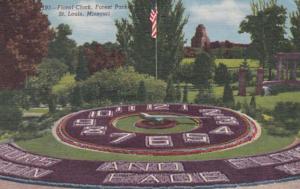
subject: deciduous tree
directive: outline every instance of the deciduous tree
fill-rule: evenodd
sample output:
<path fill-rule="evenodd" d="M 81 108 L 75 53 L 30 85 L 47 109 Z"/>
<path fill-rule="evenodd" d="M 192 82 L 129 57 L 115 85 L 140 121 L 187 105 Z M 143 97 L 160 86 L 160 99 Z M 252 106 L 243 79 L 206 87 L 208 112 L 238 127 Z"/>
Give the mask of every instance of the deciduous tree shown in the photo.
<path fill-rule="evenodd" d="M 48 43 L 52 36 L 52 32 L 49 28 L 49 22 L 47 16 L 41 12 L 42 4 L 40 0 L 25 0 L 21 1 L 17 0 L 7 0 L 5 1 L 0 1 L 0 68 L 0 89 L 12 89 L 24 86 L 26 77 L 35 73 L 37 64 L 41 62 L 42 58 L 46 56 L 48 52 Z"/>
<path fill-rule="evenodd" d="M 240 24 L 240 33 L 250 33 L 252 42 L 251 44 L 256 50 L 259 57 L 260 62 L 263 67 L 267 67 L 269 70 L 269 80 L 271 80 L 272 74 L 272 68 L 274 68 L 274 63 L 273 58 L 276 53 L 281 50 L 286 41 L 285 36 L 285 25 L 287 17 L 287 12 L 285 7 L 278 5 L 277 0 L 258 0 L 258 2 L 253 2 L 251 5 L 252 10 L 252 14 L 247 16 Z"/>
<path fill-rule="evenodd" d="M 57 102 L 56 96 L 53 92 L 53 86 L 57 83 L 58 83 L 61 78 L 67 71 L 67 66 L 63 63 L 60 61 L 56 59 L 45 59 L 38 67 L 37 72 L 37 76 L 31 78 L 29 83 L 28 85 L 28 89 L 33 92 L 33 96 L 38 99 L 40 103 L 48 104 L 50 114 L 51 113 L 53 113 L 56 109 L 56 100 Z"/>
<path fill-rule="evenodd" d="M 300 51 L 300 0 L 295 0 L 295 2 L 297 6 L 297 11 L 295 11 L 295 12 L 291 14 L 291 25 L 292 23 L 291 30 L 290 28 L 293 37 L 292 39 L 293 43 L 297 50 L 298 51 Z"/>
<path fill-rule="evenodd" d="M 110 45 L 110 48 L 105 48 L 105 46 L 100 44 L 97 42 L 92 42 L 91 44 L 87 43 L 83 45 L 85 49 L 85 56 L 88 62 L 88 68 L 90 73 L 92 74 L 98 71 L 100 71 L 106 69 L 112 69 L 120 67 L 124 62 L 124 56 L 120 51 L 120 50 Z"/>

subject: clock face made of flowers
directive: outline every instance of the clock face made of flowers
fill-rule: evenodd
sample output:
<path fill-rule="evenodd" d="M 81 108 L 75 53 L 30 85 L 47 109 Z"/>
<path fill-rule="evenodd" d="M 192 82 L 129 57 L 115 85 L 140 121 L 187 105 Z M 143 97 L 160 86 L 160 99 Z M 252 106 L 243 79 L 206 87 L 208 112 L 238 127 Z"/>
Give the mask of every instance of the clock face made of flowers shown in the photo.
<path fill-rule="evenodd" d="M 209 152 L 231 148 L 253 141 L 256 138 L 258 127 L 252 119 L 245 115 L 230 109 L 208 106 L 184 104 L 146 104 L 144 105 L 136 105 L 118 106 L 82 111 L 68 115 L 61 119 L 58 123 L 55 130 L 58 137 L 62 142 L 81 148 L 110 152 L 157 155 L 178 155 Z"/>

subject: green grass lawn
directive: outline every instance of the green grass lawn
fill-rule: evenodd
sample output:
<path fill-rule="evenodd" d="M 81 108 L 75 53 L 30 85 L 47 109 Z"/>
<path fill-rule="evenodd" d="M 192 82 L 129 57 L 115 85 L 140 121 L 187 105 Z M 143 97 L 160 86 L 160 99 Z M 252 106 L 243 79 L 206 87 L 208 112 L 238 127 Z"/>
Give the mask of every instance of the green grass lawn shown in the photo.
<path fill-rule="evenodd" d="M 291 92 L 284 92 L 274 96 L 256 96 L 256 103 L 258 107 L 260 107 L 271 110 L 275 107 L 278 102 L 299 102 L 300 104 L 300 92 L 296 92 L 295 91 Z M 247 95 L 250 95 L 245 97 L 237 96 L 238 91 L 234 91 L 235 99 L 236 102 L 244 103 L 246 100 L 249 104 L 251 98 L 250 94 L 256 89 L 253 87 L 248 87 L 247 90 Z M 224 87 L 220 86 L 215 86 L 213 89 L 215 97 L 218 98 L 222 98 L 223 94 Z M 199 91 L 195 90 L 190 90 L 188 94 L 188 99 L 190 103 L 193 103 Z"/>
<path fill-rule="evenodd" d="M 239 65 L 242 65 L 244 61 L 243 59 L 216 59 L 215 61 L 216 65 L 220 64 L 221 63 L 225 64 L 228 68 L 237 68 L 241 66 Z M 259 61 L 257 60 L 250 59 L 248 60 L 247 61 L 250 68 L 258 68 L 259 66 Z"/>
<path fill-rule="evenodd" d="M 133 116 L 121 118 L 115 123 L 115 127 L 121 130 L 123 130 L 129 132 L 143 133 L 152 134 L 166 134 L 179 133 L 191 131 L 194 129 L 196 129 L 199 124 L 195 120 L 188 118 L 182 118 L 176 119 L 177 123 L 175 127 L 170 128 L 166 129 L 147 129 L 136 127 L 135 124 L 137 121 L 141 120 L 140 116 L 136 115 L 135 117 L 133 114 Z"/>
<path fill-rule="evenodd" d="M 48 113 L 48 108 L 30 108 L 30 109 L 23 112 L 30 113 L 35 113 L 44 114 Z"/>
<path fill-rule="evenodd" d="M 228 68 L 237 68 L 242 64 L 244 60 L 242 59 L 216 59 L 215 61 L 216 65 L 220 64 L 221 63 L 225 64 Z M 250 68 L 255 68 L 255 69 L 259 67 L 259 62 L 260 61 L 256 60 L 248 59 L 250 60 L 246 60 L 248 61 L 248 66 L 249 64 Z M 189 64 L 193 62 L 194 62 L 195 59 L 193 58 L 186 58 L 182 60 L 182 64 Z"/>
<path fill-rule="evenodd" d="M 283 92 L 285 93 L 281 93 L 275 96 L 256 96 L 256 103 L 258 107 L 260 107 L 265 108 L 270 110 L 274 109 L 275 105 L 279 102 L 299 102 L 300 104 L 300 92 Z M 242 103 L 246 100 L 249 104 L 251 98 L 250 96 L 244 97 L 236 96 L 235 99 L 238 103 L 238 101 Z"/>
<path fill-rule="evenodd" d="M 124 154 L 115 153 L 99 152 L 84 150 L 79 149 L 70 147 L 59 142 L 49 133 L 44 136 L 43 137 L 31 140 L 17 142 L 17 145 L 26 150 L 38 154 L 61 158 L 84 160 L 114 161 L 177 161 L 182 160 L 182 161 L 205 160 L 228 158 L 239 157 L 274 152 L 284 148 L 290 144 L 294 141 L 295 137 L 285 137 L 273 136 L 269 135 L 264 128 L 262 131 L 262 136 L 256 141 L 252 143 L 235 149 L 217 152 L 198 154 L 179 156 L 152 156 Z"/>

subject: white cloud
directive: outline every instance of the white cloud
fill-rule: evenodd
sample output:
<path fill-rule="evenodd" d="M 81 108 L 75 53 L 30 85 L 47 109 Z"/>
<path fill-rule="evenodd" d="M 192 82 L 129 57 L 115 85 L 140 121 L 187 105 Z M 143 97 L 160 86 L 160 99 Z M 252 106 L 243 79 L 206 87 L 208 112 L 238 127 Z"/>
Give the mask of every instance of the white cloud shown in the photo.
<path fill-rule="evenodd" d="M 239 24 L 244 18 L 248 12 L 250 8 L 249 3 L 248 1 L 232 0 L 220 0 L 218 4 L 207 4 L 203 5 L 199 4 L 194 4 L 190 6 L 191 13 L 190 18 L 193 20 L 200 20 L 208 22 L 221 23 L 219 24 L 233 25 L 235 26 Z"/>

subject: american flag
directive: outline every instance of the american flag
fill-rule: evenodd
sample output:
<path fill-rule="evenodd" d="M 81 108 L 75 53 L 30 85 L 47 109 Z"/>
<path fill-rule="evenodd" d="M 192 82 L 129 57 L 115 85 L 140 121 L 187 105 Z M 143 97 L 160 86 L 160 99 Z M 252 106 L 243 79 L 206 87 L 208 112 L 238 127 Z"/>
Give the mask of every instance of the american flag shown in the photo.
<path fill-rule="evenodd" d="M 151 37 L 156 39 L 157 37 L 157 22 L 158 12 L 157 7 L 153 0 L 151 0 L 151 1 L 153 5 L 153 7 L 150 14 L 150 20 L 152 24 L 152 26 Z"/>

